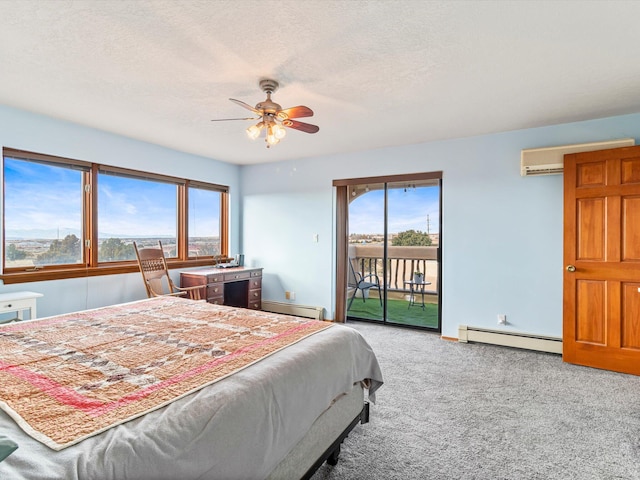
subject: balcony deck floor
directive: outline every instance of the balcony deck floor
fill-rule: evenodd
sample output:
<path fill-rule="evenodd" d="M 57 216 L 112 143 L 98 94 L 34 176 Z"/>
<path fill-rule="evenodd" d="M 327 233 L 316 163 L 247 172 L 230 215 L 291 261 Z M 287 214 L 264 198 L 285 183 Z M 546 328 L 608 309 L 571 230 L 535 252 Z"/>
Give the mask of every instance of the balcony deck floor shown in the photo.
<path fill-rule="evenodd" d="M 438 310 L 437 297 L 429 295 L 425 295 L 425 307 L 424 309 L 418 304 L 409 307 L 408 299 L 388 298 L 387 303 L 388 323 L 433 328 L 438 328 Z M 347 312 L 347 317 L 382 321 L 383 315 L 379 300 L 377 296 L 372 295 L 363 302 L 362 298 L 355 298 L 350 308 Z"/>

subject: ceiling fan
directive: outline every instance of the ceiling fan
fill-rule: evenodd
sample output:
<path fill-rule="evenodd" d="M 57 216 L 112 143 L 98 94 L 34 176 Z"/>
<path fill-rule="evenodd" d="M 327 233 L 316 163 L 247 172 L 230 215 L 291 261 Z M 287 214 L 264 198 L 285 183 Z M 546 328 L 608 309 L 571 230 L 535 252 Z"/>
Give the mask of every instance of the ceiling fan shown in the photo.
<path fill-rule="evenodd" d="M 250 126 L 247 130 L 247 134 L 251 139 L 255 139 L 264 133 L 267 148 L 277 144 L 286 134 L 286 128 L 289 128 L 312 134 L 319 131 L 319 127 L 308 123 L 298 121 L 293 119 L 313 116 L 313 111 L 309 108 L 305 106 L 298 106 L 284 109 L 278 104 L 271 100 L 271 95 L 278 89 L 279 85 L 277 81 L 270 79 L 262 79 L 259 83 L 261 90 L 267 94 L 267 99 L 253 107 L 242 101 L 231 98 L 229 100 L 246 109 L 254 113 L 256 117 L 221 119 L 211 120 L 215 121 L 248 120 L 260 120 L 257 124 Z"/>

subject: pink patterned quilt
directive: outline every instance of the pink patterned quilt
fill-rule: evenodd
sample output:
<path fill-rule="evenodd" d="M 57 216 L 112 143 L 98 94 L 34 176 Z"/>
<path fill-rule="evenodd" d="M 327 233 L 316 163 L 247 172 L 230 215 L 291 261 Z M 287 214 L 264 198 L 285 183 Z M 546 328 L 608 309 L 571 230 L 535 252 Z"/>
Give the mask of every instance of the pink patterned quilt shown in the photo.
<path fill-rule="evenodd" d="M 147 300 L 52 317 L 36 321 L 12 324 L 0 328 L 0 405 L 28 434 L 55 450 L 60 450 L 112 427 L 150 412 L 228 376 L 310 335 L 330 327 L 331 323 L 243 309 L 238 309 L 171 297 L 161 297 Z"/>

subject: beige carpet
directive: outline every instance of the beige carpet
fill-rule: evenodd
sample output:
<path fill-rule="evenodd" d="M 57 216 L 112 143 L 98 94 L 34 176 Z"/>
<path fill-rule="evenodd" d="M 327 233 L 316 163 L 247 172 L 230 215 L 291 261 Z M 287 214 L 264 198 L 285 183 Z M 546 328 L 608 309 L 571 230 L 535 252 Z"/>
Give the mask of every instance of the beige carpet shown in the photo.
<path fill-rule="evenodd" d="M 640 377 L 632 376 L 565 364 L 560 356 L 477 344 L 463 344 L 439 339 L 437 335 L 411 330 L 352 321 L 349 325 L 360 331 L 372 346 L 380 361 L 386 384 L 377 392 L 377 404 L 372 406 L 371 423 L 357 427 L 344 442 L 338 464 L 334 467 L 323 465 L 312 480 L 364 479 L 540 479 L 577 480 L 640 479 Z"/>

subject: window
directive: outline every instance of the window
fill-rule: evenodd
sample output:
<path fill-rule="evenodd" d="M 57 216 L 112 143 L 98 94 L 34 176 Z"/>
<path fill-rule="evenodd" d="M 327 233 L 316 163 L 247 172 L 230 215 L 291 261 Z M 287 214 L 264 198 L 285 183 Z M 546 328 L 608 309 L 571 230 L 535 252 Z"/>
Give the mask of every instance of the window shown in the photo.
<path fill-rule="evenodd" d="M 171 266 L 182 267 L 209 263 L 213 255 L 227 255 L 228 209 L 228 187 L 78 161 L 4 148 L 4 231 L 3 280 L 7 283 L 129 272 L 137 270 L 133 242 L 141 246 L 156 245 L 159 239 Z"/>
<path fill-rule="evenodd" d="M 220 246 L 221 198 L 219 193 L 204 186 L 191 186 L 188 190 L 188 219 L 189 217 L 188 230 L 189 234 L 188 241 L 188 257 L 200 257 L 221 254 Z"/>
<path fill-rule="evenodd" d="M 110 262 L 136 259 L 133 244 L 134 239 L 140 247 L 157 245 L 157 241 L 161 240 L 167 258 L 177 258 L 177 185 L 128 175 L 100 171 L 98 175 L 98 262 Z"/>
<path fill-rule="evenodd" d="M 4 164 L 4 194 L 5 268 L 31 268 L 49 265 L 83 264 L 83 181 L 83 170 L 70 165 L 52 163 L 28 162 L 5 155 Z"/>

